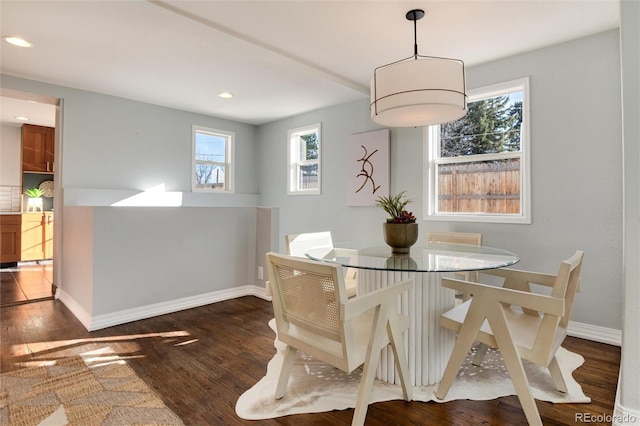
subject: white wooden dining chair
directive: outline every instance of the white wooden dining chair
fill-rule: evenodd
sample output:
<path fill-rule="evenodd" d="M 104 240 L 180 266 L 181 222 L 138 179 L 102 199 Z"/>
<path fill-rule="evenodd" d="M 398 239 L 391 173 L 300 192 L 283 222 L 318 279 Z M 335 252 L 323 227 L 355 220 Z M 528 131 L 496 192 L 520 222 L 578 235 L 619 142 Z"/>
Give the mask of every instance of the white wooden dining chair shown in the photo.
<path fill-rule="evenodd" d="M 480 233 L 445 232 L 428 232 L 428 243 L 442 243 L 461 244 L 477 246 L 482 246 L 482 234 Z M 478 282 L 477 271 L 465 271 L 463 272 L 457 272 L 456 275 L 457 276 L 464 280 Z"/>
<path fill-rule="evenodd" d="M 477 246 L 482 246 L 482 233 L 443 232 L 430 232 L 428 235 L 428 243 L 440 243 L 461 244 Z M 462 271 L 455 273 L 455 277 L 468 281 L 478 282 L 478 271 Z M 461 300 L 465 301 L 470 298 L 470 294 L 466 293 L 458 293 L 456 295 L 457 301 Z"/>
<path fill-rule="evenodd" d="M 440 316 L 441 325 L 458 333 L 458 337 L 435 396 L 440 399 L 444 398 L 454 381 L 458 371 L 470 348 L 475 340 L 499 349 L 514 386 L 528 422 L 532 425 L 542 425 L 541 419 L 522 364 L 522 359 L 530 361 L 549 370 L 558 391 L 567 392 L 567 387 L 555 355 L 565 337 L 575 295 L 579 288 L 579 279 L 584 253 L 577 250 L 574 255 L 562 262 L 556 275 L 508 269 L 489 270 L 483 272 L 504 278 L 503 287 L 498 287 L 466 281 L 444 278 L 441 283 L 445 287 L 474 294 L 470 300 Z M 550 288 L 550 295 L 531 292 L 531 284 L 538 284 Z M 478 365 L 481 361 L 477 354 L 474 364 Z"/>
<path fill-rule="evenodd" d="M 287 254 L 299 257 L 305 257 L 305 253 L 310 249 L 315 248 L 326 248 L 328 253 L 334 249 L 331 232 L 326 231 L 320 232 L 285 235 L 285 243 Z M 357 293 L 357 269 L 348 267 L 345 271 L 345 283 L 348 297 L 354 297 Z"/>
<path fill-rule="evenodd" d="M 435 242 L 462 244 L 480 246 L 482 243 L 482 234 L 480 233 L 447 232 L 428 232 L 428 240 L 430 243 Z"/>
<path fill-rule="evenodd" d="M 347 373 L 351 373 L 358 367 L 363 366 L 352 425 L 362 425 L 366 416 L 372 387 L 381 351 L 389 343 L 393 349 L 396 366 L 399 373 L 404 399 L 410 402 L 412 393 L 409 383 L 407 359 L 404 346 L 403 333 L 408 327 L 408 320 L 400 316 L 397 310 L 398 294 L 409 291 L 413 284 L 411 280 L 389 286 L 377 291 L 349 299 L 346 294 L 341 265 L 319 262 L 270 252 L 265 255 L 272 291 L 272 300 L 279 340 L 287 345 L 281 371 L 274 398 L 279 399 L 285 395 L 290 374 L 298 349 Z"/>

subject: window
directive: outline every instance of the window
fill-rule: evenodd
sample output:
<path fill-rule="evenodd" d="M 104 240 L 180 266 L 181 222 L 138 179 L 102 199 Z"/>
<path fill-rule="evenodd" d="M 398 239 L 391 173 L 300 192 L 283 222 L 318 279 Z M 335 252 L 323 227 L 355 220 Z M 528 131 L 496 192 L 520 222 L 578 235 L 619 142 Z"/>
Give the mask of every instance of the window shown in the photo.
<path fill-rule="evenodd" d="M 234 165 L 233 161 L 234 153 L 234 145 L 235 133 L 193 125 L 192 129 L 193 147 L 192 191 L 227 192 L 234 192 L 233 183 Z"/>
<path fill-rule="evenodd" d="M 321 142 L 320 123 L 288 131 L 288 194 L 292 195 L 315 194 L 320 194 L 321 190 L 321 179 L 320 146 Z"/>
<path fill-rule="evenodd" d="M 528 78 L 517 80 L 469 91 L 468 113 L 465 117 L 453 122 L 425 128 L 425 154 L 426 187 L 425 219 L 479 222 L 531 223 L 530 212 L 529 168 L 529 125 Z"/>

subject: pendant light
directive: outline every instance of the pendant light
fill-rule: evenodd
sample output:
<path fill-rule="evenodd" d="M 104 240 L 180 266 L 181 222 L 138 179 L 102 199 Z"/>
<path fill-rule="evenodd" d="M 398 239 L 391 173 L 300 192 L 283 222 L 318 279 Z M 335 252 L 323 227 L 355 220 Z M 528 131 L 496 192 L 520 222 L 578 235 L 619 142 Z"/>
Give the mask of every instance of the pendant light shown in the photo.
<path fill-rule="evenodd" d="M 464 64 L 461 60 L 418 55 L 417 42 L 417 21 L 425 15 L 422 9 L 414 9 L 406 13 L 406 19 L 414 22 L 414 54 L 407 58 L 376 68 L 371 81 L 371 103 L 370 108 L 372 122 L 389 127 L 414 127 L 445 123 L 459 119 L 466 114 L 466 100 Z"/>

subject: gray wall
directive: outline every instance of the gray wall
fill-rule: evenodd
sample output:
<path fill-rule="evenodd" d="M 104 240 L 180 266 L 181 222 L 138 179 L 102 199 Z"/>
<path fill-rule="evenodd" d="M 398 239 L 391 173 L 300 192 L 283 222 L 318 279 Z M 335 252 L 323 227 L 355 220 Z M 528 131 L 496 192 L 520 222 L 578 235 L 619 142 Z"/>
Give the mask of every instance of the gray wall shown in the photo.
<path fill-rule="evenodd" d="M 246 207 L 248 198 L 261 206 L 278 208 L 278 248 L 284 250 L 283 234 L 331 229 L 335 242 L 363 237 L 380 240 L 380 224 L 386 216 L 379 208 L 347 206 L 345 144 L 351 134 L 377 129 L 369 118 L 367 99 L 278 121 L 258 127 L 93 93 L 2 75 L 2 87 L 64 98 L 64 150 L 61 171 L 63 186 L 72 196 L 65 205 L 108 206 L 100 191 L 130 191 L 134 193 L 164 182 L 168 191 L 184 191 L 190 205 L 215 206 L 222 197 L 229 206 L 239 199 Z M 614 329 L 621 329 L 622 211 L 620 79 L 618 31 L 609 32 L 470 68 L 467 73 L 469 88 L 529 76 L 531 84 L 531 118 L 533 218 L 532 225 L 510 225 L 419 221 L 422 235 L 431 230 L 482 231 L 485 244 L 512 250 L 522 256 L 520 267 L 555 273 L 558 261 L 579 248 L 586 251 L 582 291 L 575 305 L 574 321 Z M 236 131 L 237 155 L 236 195 L 190 194 L 191 127 L 192 123 Z M 323 194 L 316 196 L 286 196 L 286 130 L 317 122 L 322 122 Z M 412 210 L 419 214 L 423 209 L 423 132 L 418 127 L 391 131 L 391 189 L 395 192 L 406 189 L 417 201 Z M 256 265 L 263 265 L 263 255 L 256 247 L 271 247 L 273 236 L 263 233 L 270 241 L 247 245 L 244 258 L 231 268 L 246 268 L 247 285 L 255 283 Z M 216 229 L 220 238 L 234 238 L 236 229 Z M 157 260 L 142 253 L 145 266 Z M 100 253 L 107 259 L 119 260 L 114 253 Z M 220 270 L 230 267 L 227 261 L 216 263 Z M 181 239 L 180 234 L 172 230 L 172 238 Z M 221 285 L 235 286 L 235 280 Z M 198 283 L 192 290 L 202 291 Z"/>
<path fill-rule="evenodd" d="M 189 192 L 191 188 L 191 177 L 192 125 L 196 124 L 236 132 L 236 194 L 257 194 L 256 167 L 255 126 L 251 125 L 95 93 L 2 75 L 2 87 L 56 97 L 64 99 L 64 149 L 62 161 L 62 187 L 69 188 L 145 190 L 163 183 L 167 191 L 180 191 Z M 223 194 L 195 194 L 207 204 L 207 200 L 227 196 Z"/>
<path fill-rule="evenodd" d="M 155 303 L 174 297 L 240 284 L 244 280 L 255 284 L 255 264 L 263 265 L 264 251 L 277 248 L 284 252 L 283 234 L 331 229 L 336 241 L 362 238 L 363 234 L 379 240 L 384 213 L 373 207 L 347 207 L 345 144 L 351 134 L 378 129 L 370 122 L 367 100 L 310 113 L 255 128 L 245 124 L 3 75 L 1 87 L 64 98 L 64 152 L 61 175 L 63 187 L 70 191 L 69 206 L 107 206 L 115 199 L 163 183 L 168 191 L 183 191 L 188 205 L 206 206 L 262 204 L 279 210 L 257 209 L 257 215 L 241 208 L 247 223 L 234 223 L 233 228 L 212 224 L 208 231 L 222 238 L 239 238 L 239 245 L 233 243 L 232 258 L 211 256 L 212 263 L 182 284 L 172 274 L 167 281 L 156 270 L 153 283 L 142 274 L 140 265 L 150 265 L 177 254 L 162 268 L 180 267 L 180 256 L 187 256 L 194 243 L 173 226 L 170 211 L 152 211 L 159 216 L 152 225 L 144 222 L 144 209 L 117 220 L 127 225 L 113 234 L 109 225 L 124 211 L 99 210 L 97 225 L 92 207 L 72 207 L 63 209 L 75 229 L 63 242 L 67 261 L 61 268 L 80 310 L 85 312 L 83 323 L 90 323 L 94 307 L 100 314 L 135 306 L 118 295 L 125 291 L 112 269 L 138 267 L 126 285 L 134 287 L 142 303 Z M 419 221 L 423 236 L 428 230 L 482 231 L 485 244 L 510 249 L 523 257 L 519 267 L 554 272 L 558 261 L 578 248 L 586 250 L 582 292 L 577 299 L 573 319 L 578 322 L 620 330 L 622 306 L 625 318 L 623 355 L 619 396 L 623 410 L 638 410 L 638 342 L 640 338 L 638 298 L 639 230 L 638 217 L 639 189 L 638 36 L 640 9 L 636 1 L 623 0 L 622 21 L 625 118 L 625 265 L 623 281 L 622 176 L 619 39 L 617 30 L 467 69 L 467 84 L 472 88 L 529 75 L 531 83 L 532 225 L 508 225 Z M 236 131 L 238 170 L 235 196 L 190 194 L 191 123 Z M 288 129 L 322 121 L 323 147 L 323 194 L 316 196 L 286 196 L 286 133 Z M 422 130 L 409 128 L 391 130 L 391 191 L 407 190 L 416 201 L 413 212 L 423 211 Z M 145 241 L 157 241 L 151 253 L 140 253 L 143 263 L 122 255 L 120 245 L 130 242 L 128 232 L 144 232 Z M 212 221 L 228 219 L 229 209 L 219 209 L 219 215 L 210 211 Z M 220 271 L 225 271 L 216 283 L 204 283 L 197 277 L 209 273 L 216 280 Z M 259 234 L 257 243 L 243 242 L 253 232 Z M 158 226 L 168 227 L 164 239 Z M 101 243 L 96 254 L 94 237 Z M 4 168 L 1 176 L 14 175 Z"/>
<path fill-rule="evenodd" d="M 589 37 L 470 68 L 466 71 L 468 87 L 472 88 L 529 76 L 531 105 L 532 224 L 449 223 L 420 220 L 420 231 L 424 239 L 428 230 L 471 231 L 483 233 L 483 244 L 511 250 L 522 258 L 518 267 L 546 272 L 555 272 L 560 261 L 579 249 L 586 251 L 581 291 L 572 316 L 573 321 L 619 330 L 621 326 L 622 212 L 620 77 L 618 31 L 609 31 Z M 369 119 L 367 100 L 318 111 L 261 126 L 258 131 L 258 156 L 261 160 L 258 178 L 262 204 L 280 207 L 280 247 L 283 251 L 285 234 L 324 230 L 332 231 L 335 241 L 367 238 L 381 240 L 381 225 L 386 215 L 376 207 L 347 207 L 345 144 L 351 134 L 377 129 Z M 286 130 L 316 122 L 322 122 L 323 194 L 315 196 L 286 196 Z M 409 128 L 391 130 L 391 191 L 395 192 L 406 189 L 410 197 L 418 199 L 411 209 L 416 213 L 423 212 L 423 134 L 421 129 Z"/>
<path fill-rule="evenodd" d="M 61 251 L 54 254 L 55 260 L 63 262 L 56 266 L 56 282 L 62 298 L 87 327 L 92 327 L 96 316 L 117 317 L 116 313 L 147 306 L 255 284 L 257 179 L 256 174 L 256 130 L 255 126 L 100 94 L 2 75 L 2 87 L 10 89 L 61 98 L 64 102 L 61 143 L 56 147 L 56 200 L 62 199 L 56 209 L 57 238 L 62 240 Z M 192 124 L 235 131 L 236 155 L 235 194 L 191 193 Z M 163 183 L 166 191 L 175 191 L 182 201 L 182 207 L 108 207 L 113 203 Z"/>
<path fill-rule="evenodd" d="M 124 207 L 120 208 L 96 207 L 93 214 L 93 265 L 94 270 L 92 315 L 97 316 L 214 292 L 220 290 L 253 284 L 255 275 L 256 208 L 250 207 L 209 208 L 197 207 L 168 208 L 144 207 Z"/>

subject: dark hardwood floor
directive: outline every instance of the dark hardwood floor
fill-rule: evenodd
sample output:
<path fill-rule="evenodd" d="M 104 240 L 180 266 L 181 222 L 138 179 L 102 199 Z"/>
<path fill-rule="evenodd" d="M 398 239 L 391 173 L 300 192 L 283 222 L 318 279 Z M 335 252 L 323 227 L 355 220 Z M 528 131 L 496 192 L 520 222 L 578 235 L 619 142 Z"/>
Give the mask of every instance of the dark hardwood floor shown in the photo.
<path fill-rule="evenodd" d="M 273 345 L 274 334 L 266 323 L 272 316 L 271 303 L 252 296 L 235 299 L 89 333 L 60 301 L 47 301 L 4 307 L 0 310 L 1 332 L 1 357 L 0 370 L 4 372 L 25 367 L 36 361 L 51 360 L 108 346 L 123 357 L 148 385 L 155 389 L 169 407 L 188 425 L 349 425 L 354 410 L 293 416 L 263 421 L 246 421 L 236 417 L 234 407 L 239 396 L 265 375 L 267 363 L 275 352 Z M 457 401 L 446 403 L 431 403 L 397 401 L 371 404 L 367 415 L 366 425 L 510 425 L 527 424 L 516 396 L 487 401 Z M 575 425 L 577 413 L 589 413 L 595 416 L 612 415 L 620 360 L 620 348 L 575 338 L 567 338 L 563 346 L 584 356 L 586 361 L 573 375 L 593 402 L 589 404 L 554 404 L 536 401 L 545 425 Z"/>

